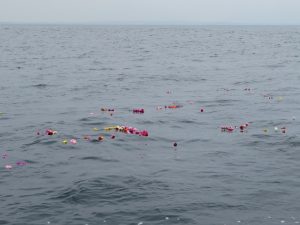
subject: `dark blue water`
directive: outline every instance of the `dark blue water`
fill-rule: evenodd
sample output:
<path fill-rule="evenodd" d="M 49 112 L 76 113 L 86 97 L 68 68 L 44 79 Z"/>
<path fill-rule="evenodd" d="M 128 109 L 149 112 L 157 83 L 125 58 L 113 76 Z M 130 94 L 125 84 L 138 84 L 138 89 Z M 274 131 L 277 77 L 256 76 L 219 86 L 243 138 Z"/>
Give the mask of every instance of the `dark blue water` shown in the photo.
<path fill-rule="evenodd" d="M 164 27 L 54 26 L 0 25 L 0 154 L 0 224 L 27 225 L 55 224 L 60 225 L 99 225 L 202 224 L 206 225 L 255 224 L 299 224 L 300 201 L 300 140 L 299 136 L 300 86 L 300 27 Z M 103 128 L 110 125 L 126 125 L 149 131 L 149 137 L 119 133 L 115 133 L 116 139 L 109 138 L 114 132 L 104 132 Z M 157 110 L 158 106 L 174 104 L 181 104 L 183 108 Z M 239 126 L 231 133 L 220 131 L 222 125 Z M 83 140 L 85 134 L 96 140 L 100 134 L 105 138 L 103 142 Z M 145 108 L 145 113 L 140 115 L 131 113 L 132 108 Z M 59 133 L 52 136 L 44 135 L 46 129 L 55 129 Z M 104 107 L 116 109 L 113 115 L 99 110 Z M 77 139 L 77 145 L 61 143 L 65 139 Z M 244 132 L 240 132 L 239 125 L 250 122 Z M 16 165 L 20 160 L 27 165 Z M 175 141 L 179 146 L 173 147 Z M 280 129 L 285 127 L 285 133 Z"/>

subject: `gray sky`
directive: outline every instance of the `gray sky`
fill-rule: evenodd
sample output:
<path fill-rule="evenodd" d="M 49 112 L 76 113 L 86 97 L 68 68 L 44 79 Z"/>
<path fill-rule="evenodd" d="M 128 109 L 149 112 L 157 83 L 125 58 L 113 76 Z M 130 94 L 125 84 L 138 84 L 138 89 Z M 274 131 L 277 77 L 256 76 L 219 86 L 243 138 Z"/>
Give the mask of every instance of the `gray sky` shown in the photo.
<path fill-rule="evenodd" d="M 118 23 L 125 24 L 161 24 L 243 24 L 300 24 L 300 0 L 0 0 L 0 22 L 45 23 L 89 23 L 112 24 Z"/>

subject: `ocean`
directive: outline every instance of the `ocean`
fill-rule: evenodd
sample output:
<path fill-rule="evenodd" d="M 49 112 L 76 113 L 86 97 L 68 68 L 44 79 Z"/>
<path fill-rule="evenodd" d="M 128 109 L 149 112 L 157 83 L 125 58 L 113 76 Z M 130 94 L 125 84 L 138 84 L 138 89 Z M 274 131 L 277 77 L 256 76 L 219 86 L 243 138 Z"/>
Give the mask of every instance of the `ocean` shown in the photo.
<path fill-rule="evenodd" d="M 298 224 L 300 208 L 300 113 L 300 26 L 117 26 L 51 25 L 11 25 L 1 24 L 0 32 L 0 224 L 19 225 L 175 225 L 229 225 L 240 224 L 255 225 Z M 113 128 L 109 131 L 103 129 L 109 126 L 134 127 L 134 132 L 126 132 Z M 150 136 L 141 136 L 139 131 L 146 130 Z M 133 113 L 133 109 L 144 109 L 144 113 Z"/>

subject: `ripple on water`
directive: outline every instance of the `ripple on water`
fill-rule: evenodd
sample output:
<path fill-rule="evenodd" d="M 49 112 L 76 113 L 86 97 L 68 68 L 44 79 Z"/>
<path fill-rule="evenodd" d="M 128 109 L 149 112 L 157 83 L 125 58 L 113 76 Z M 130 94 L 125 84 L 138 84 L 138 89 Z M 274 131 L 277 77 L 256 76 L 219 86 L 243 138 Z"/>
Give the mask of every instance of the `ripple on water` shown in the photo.
<path fill-rule="evenodd" d="M 117 205 L 123 202 L 140 201 L 145 201 L 150 198 L 154 191 L 161 190 L 161 189 L 165 190 L 169 188 L 167 185 L 160 181 L 140 179 L 133 177 L 129 177 L 109 176 L 111 177 L 99 178 L 93 178 L 91 179 L 78 181 L 73 183 L 72 186 L 66 188 L 62 190 L 57 190 L 57 194 L 51 198 L 65 203 L 80 204 L 90 205 L 109 204 Z"/>
<path fill-rule="evenodd" d="M 107 162 L 115 162 L 115 163 L 119 162 L 119 160 L 113 159 L 107 159 L 102 157 L 90 156 L 85 156 L 87 157 L 82 157 L 78 159 L 81 160 L 90 160 L 94 161 Z"/>

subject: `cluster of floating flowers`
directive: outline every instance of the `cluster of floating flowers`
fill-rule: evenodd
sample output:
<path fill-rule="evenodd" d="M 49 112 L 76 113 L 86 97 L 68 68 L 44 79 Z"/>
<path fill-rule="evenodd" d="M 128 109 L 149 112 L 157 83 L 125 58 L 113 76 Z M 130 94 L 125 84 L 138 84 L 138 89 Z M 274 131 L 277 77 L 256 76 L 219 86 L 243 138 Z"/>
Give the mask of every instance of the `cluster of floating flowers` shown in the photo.
<path fill-rule="evenodd" d="M 115 109 L 111 108 L 101 108 L 101 111 L 104 112 L 110 113 L 108 114 L 111 116 L 113 116 L 113 114 L 115 111 Z"/>
<path fill-rule="evenodd" d="M 172 104 L 173 105 L 164 106 L 166 110 L 168 108 L 169 109 L 173 109 L 182 108 L 183 106 L 182 105 Z"/>
<path fill-rule="evenodd" d="M 104 112 L 113 112 L 116 110 L 112 108 L 101 108 L 101 111 Z"/>
<path fill-rule="evenodd" d="M 57 131 L 50 129 L 46 129 L 44 133 L 46 135 L 52 136 L 58 133 Z M 43 134 L 39 131 L 37 131 L 36 133 L 37 135 L 41 135 Z"/>
<path fill-rule="evenodd" d="M 132 134 L 140 136 L 147 137 L 149 136 L 149 132 L 146 130 L 140 130 L 134 127 L 124 126 L 112 126 L 108 127 L 105 127 L 104 130 L 107 131 L 111 131 L 120 132 L 128 134 Z M 84 135 L 83 138 L 86 141 L 98 141 L 100 142 L 105 140 L 104 136 L 100 135 L 95 139 L 88 135 Z M 57 131 L 50 129 L 46 129 L 44 133 L 42 133 L 39 131 L 37 131 L 36 135 L 45 135 L 52 136 L 59 133 Z M 75 145 L 78 143 L 77 139 L 73 138 L 69 140 L 67 139 L 63 139 L 61 143 L 64 144 L 70 144 Z M 116 136 L 115 135 L 111 135 L 111 139 L 115 139 Z M 99 131 L 99 128 L 93 128 L 94 131 Z"/>
<path fill-rule="evenodd" d="M 129 134 L 133 134 L 146 137 L 150 135 L 149 134 L 147 130 L 138 130 L 137 128 L 124 126 L 111 126 L 109 127 L 105 127 L 104 130 L 107 131 L 113 131 L 125 133 Z M 100 141 L 98 142 L 104 141 L 104 136 L 100 135 L 96 140 L 92 140 L 92 137 L 88 135 L 84 135 L 86 136 L 83 136 L 83 139 L 87 141 Z M 76 139 L 72 139 L 68 141 L 69 140 L 65 139 L 61 142 L 64 144 L 68 144 L 69 143 L 74 145 L 77 144 L 77 140 Z M 111 135 L 111 139 L 115 139 L 116 136 L 115 135 Z M 94 131 L 98 131 L 100 129 L 96 128 L 93 128 Z"/>
<path fill-rule="evenodd" d="M 6 164 L 4 167 L 4 168 L 9 170 L 13 168 L 15 166 L 13 165 L 20 166 L 26 166 L 28 163 L 25 161 L 18 161 L 14 164 Z M 8 154 L 7 153 L 3 153 L 2 155 L 2 159 L 6 159 L 8 158 Z"/>
<path fill-rule="evenodd" d="M 148 130 L 140 130 L 134 127 L 124 126 L 111 126 L 103 128 L 106 131 L 112 131 L 119 132 L 127 134 L 131 134 L 145 137 L 149 136 Z M 241 132 L 246 132 L 248 127 L 250 123 L 246 122 L 239 126 L 228 125 L 220 127 L 222 132 L 226 132 L 230 133 L 238 130 Z M 173 103 L 169 105 L 159 106 L 156 107 L 157 110 L 170 109 L 178 109 L 183 107 L 183 105 Z M 57 130 L 47 129 L 43 132 L 37 131 L 37 135 L 45 135 L 52 136 L 58 134 Z M 87 141 L 100 141 L 98 142 L 104 141 L 104 136 L 101 135 L 96 138 L 98 139 L 94 139 L 90 136 L 86 135 L 82 138 Z M 64 138 L 61 143 L 66 144 L 70 144 L 74 145 L 77 144 L 77 139 L 73 138 L 69 140 Z M 111 116 L 117 111 L 113 108 L 100 108 L 100 111 L 109 113 Z M 274 132 L 280 132 L 285 134 L 287 131 L 286 127 L 274 127 Z M 144 114 L 145 110 L 142 108 L 135 108 L 131 110 L 135 114 Z M 15 163 L 18 166 L 23 166 L 27 164 L 25 161 L 19 161 Z M 273 99 L 273 96 L 269 94 L 265 94 L 264 97 L 269 99 Z M 8 169 L 13 168 L 13 165 L 8 164 L 4 167 Z M 270 129 L 266 128 L 262 128 L 264 133 L 268 133 Z M 277 100 L 280 101 L 284 98 L 281 97 L 277 97 Z M 248 91 L 253 90 L 249 88 L 246 88 L 243 90 Z M 190 104 L 194 104 L 194 101 L 186 101 Z M 200 108 L 200 112 L 202 113 L 204 112 L 204 108 Z M 111 135 L 111 139 L 115 139 L 116 135 Z M 175 141 L 172 146 L 177 147 L 177 143 Z M 93 128 L 94 131 L 99 131 L 99 128 Z M 1 158 L 6 158 L 5 153 Z M 0 112 L 0 116 L 5 114 Z M 90 113 L 90 115 L 95 115 L 95 113 Z M 293 121 L 297 118 L 293 117 Z M 169 95 L 172 92 L 168 92 Z M 228 91 L 230 90 L 225 90 Z"/>
<path fill-rule="evenodd" d="M 112 130 L 114 131 L 121 132 L 129 134 L 133 134 L 141 136 L 149 136 L 149 134 L 147 130 L 138 130 L 137 128 L 125 126 L 111 126 L 109 127 L 105 127 L 104 130 L 107 131 L 112 131 Z"/>
<path fill-rule="evenodd" d="M 286 127 L 282 127 L 279 129 L 276 125 L 274 128 L 275 133 L 276 132 L 282 131 L 280 132 L 284 134 L 287 132 L 287 128 Z M 266 134 L 267 132 L 268 134 L 269 130 L 268 128 L 264 128 L 263 130 Z"/>
<path fill-rule="evenodd" d="M 225 126 L 221 126 L 221 130 L 222 132 L 226 132 L 230 133 L 236 130 L 237 129 L 241 130 L 239 131 L 241 132 L 245 132 L 247 128 L 248 128 L 250 123 L 248 122 L 246 123 L 245 123 L 239 126 L 231 126 L 233 125 Z M 275 133 L 276 132 L 282 131 L 280 132 L 284 134 L 287 132 L 287 128 L 285 127 L 278 128 L 276 125 L 274 128 Z M 264 133 L 268 133 L 269 131 L 269 129 L 268 128 L 264 128 L 263 131 Z"/>
<path fill-rule="evenodd" d="M 234 130 L 239 128 L 240 132 L 244 132 L 249 125 L 248 121 L 247 123 L 245 123 L 239 126 L 221 126 L 221 131 L 224 132 L 233 132 Z"/>
<path fill-rule="evenodd" d="M 265 99 L 272 100 L 274 99 L 278 102 L 280 102 L 284 99 L 283 98 L 282 96 L 277 96 L 275 99 L 274 96 L 270 94 L 265 94 L 263 96 Z"/>
<path fill-rule="evenodd" d="M 157 110 L 168 109 L 176 109 L 184 107 L 182 105 L 174 104 L 170 104 L 172 105 L 158 106 L 156 108 Z"/>

